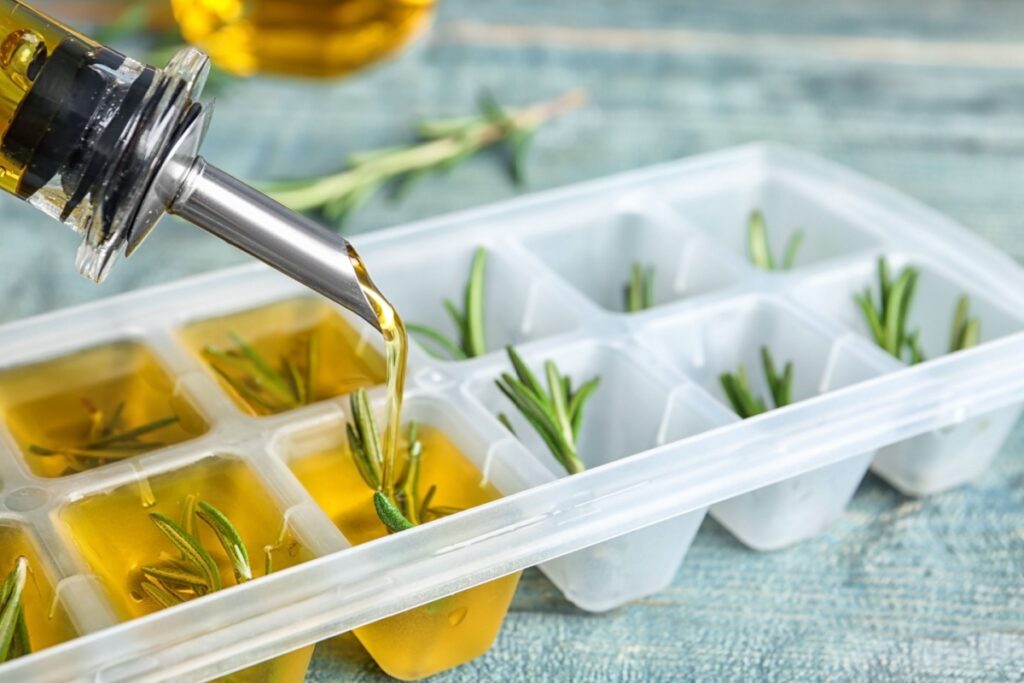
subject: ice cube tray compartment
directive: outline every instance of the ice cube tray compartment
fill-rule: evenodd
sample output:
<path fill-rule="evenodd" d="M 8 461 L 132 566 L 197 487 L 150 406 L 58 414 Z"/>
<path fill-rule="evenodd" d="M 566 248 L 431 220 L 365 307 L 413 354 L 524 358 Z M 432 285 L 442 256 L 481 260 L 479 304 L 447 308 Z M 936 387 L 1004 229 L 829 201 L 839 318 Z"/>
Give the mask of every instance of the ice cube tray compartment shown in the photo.
<path fill-rule="evenodd" d="M 654 269 L 653 297 L 655 307 L 729 287 L 739 281 L 738 271 L 741 267 L 731 258 L 717 250 L 706 238 L 679 218 L 650 206 L 633 206 L 627 202 L 609 212 L 606 208 L 577 215 L 569 222 L 539 229 L 531 225 L 513 226 L 527 249 L 564 280 L 598 306 L 610 312 L 624 312 L 625 287 L 634 265 Z"/>
<path fill-rule="evenodd" d="M 869 289 L 876 302 L 879 289 L 877 277 L 878 258 L 885 258 L 895 278 L 903 267 L 913 267 L 920 273 L 915 298 L 908 320 L 908 330 L 921 329 L 921 342 L 926 359 L 948 354 L 954 312 L 961 294 L 969 295 L 971 315 L 980 319 L 982 343 L 1024 331 L 1024 315 L 1001 304 L 955 270 L 924 257 L 895 252 L 851 261 L 832 272 L 819 274 L 808 279 L 794 293 L 801 302 L 823 315 L 831 317 L 870 341 L 870 332 L 852 296 Z M 906 494 L 925 495 L 938 492 L 972 480 L 987 468 L 1020 415 L 1019 405 L 882 448 L 872 466 L 875 471 Z M 904 364 L 873 345 L 873 353 L 896 368 Z"/>
<path fill-rule="evenodd" d="M 762 348 L 769 350 L 780 373 L 788 362 L 794 363 L 792 404 L 882 375 L 887 366 L 865 355 L 855 342 L 835 336 L 832 330 L 779 296 L 749 295 L 683 315 L 656 321 L 642 332 L 643 341 L 732 410 L 720 381 L 722 373 L 736 373 L 742 366 L 754 393 L 763 399 L 770 412 L 774 408 L 761 357 Z M 756 549 L 774 550 L 811 537 L 841 515 L 873 458 L 873 451 L 715 505 L 710 513 L 743 542 Z"/>
<path fill-rule="evenodd" d="M 505 497 L 403 534 L 352 547 L 289 466 L 301 454 L 338 444 L 348 407 L 344 394 L 269 416 L 248 415 L 210 371 L 187 333 L 189 326 L 304 298 L 303 288 L 260 266 L 231 270 L 0 327 L 1 371 L 124 340 L 144 345 L 208 426 L 204 434 L 149 453 L 67 477 L 45 478 L 25 467 L 6 415 L 0 434 L 0 520 L 14 520 L 37 539 L 79 638 L 0 667 L 0 679 L 54 681 L 82 678 L 114 682 L 209 678 L 303 648 L 316 640 L 395 615 L 538 564 L 572 602 L 598 612 L 657 591 L 671 580 L 708 508 L 743 541 L 755 548 L 777 548 L 812 535 L 842 510 L 876 449 L 875 469 L 905 490 L 942 490 L 978 473 L 985 462 L 964 462 L 964 454 L 994 454 L 1019 414 L 1024 382 L 1024 335 L 1017 333 L 1024 308 L 1024 276 L 1014 263 L 925 208 L 827 163 L 775 146 L 757 146 L 689 160 L 408 227 L 361 236 L 357 244 L 372 274 L 408 320 L 452 330 L 441 303 L 446 296 L 459 303 L 475 248 L 488 248 L 488 355 L 465 363 L 433 359 L 417 344 L 412 345 L 407 417 L 439 427 Z M 312 559 L 267 578 L 123 624 L 61 518 L 62 511 L 105 492 L 225 455 L 244 465 Z M 862 285 L 880 252 L 928 266 L 918 296 L 934 281 L 940 309 L 951 308 L 955 289 L 967 283 L 988 344 L 908 369 L 875 348 L 853 318 L 844 318 L 845 288 Z M 508 368 L 502 344 L 514 342 L 534 369 L 550 357 L 577 380 L 599 372 L 603 383 L 585 419 L 581 446 L 589 471 L 566 477 L 514 412 L 517 438 L 493 416 L 503 404 L 492 380 Z M 715 375 L 743 360 L 758 378 L 758 347 L 767 341 L 779 362 L 795 356 L 799 403 L 750 420 L 738 420 L 719 393 Z M 777 253 L 793 229 L 808 231 L 796 269 L 783 273 L 760 273 L 745 260 L 746 219 L 755 206 L 763 211 Z M 623 316 L 618 300 L 632 261 L 647 260 L 658 266 L 655 308 Z M 381 352 L 380 340 L 345 311 L 331 310 L 358 330 L 359 341 Z"/>

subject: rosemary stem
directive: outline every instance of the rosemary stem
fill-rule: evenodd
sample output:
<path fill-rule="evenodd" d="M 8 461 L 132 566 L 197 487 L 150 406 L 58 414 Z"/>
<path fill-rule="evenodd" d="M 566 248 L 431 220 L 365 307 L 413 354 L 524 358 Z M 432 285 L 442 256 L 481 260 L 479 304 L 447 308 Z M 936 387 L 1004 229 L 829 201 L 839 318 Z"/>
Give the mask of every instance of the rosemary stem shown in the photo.
<path fill-rule="evenodd" d="M 449 160 L 498 142 L 508 134 L 508 127 L 483 119 L 479 124 L 467 127 L 461 134 L 430 141 L 370 160 L 352 169 L 328 176 L 300 188 L 271 191 L 272 198 L 295 210 L 304 211 L 317 208 L 337 197 L 365 184 L 369 180 L 384 180 L 398 175 L 432 167 Z M 586 97 L 582 90 L 574 89 L 555 99 L 526 107 L 510 114 L 509 121 L 518 130 L 533 130 L 549 120 L 584 105 Z"/>

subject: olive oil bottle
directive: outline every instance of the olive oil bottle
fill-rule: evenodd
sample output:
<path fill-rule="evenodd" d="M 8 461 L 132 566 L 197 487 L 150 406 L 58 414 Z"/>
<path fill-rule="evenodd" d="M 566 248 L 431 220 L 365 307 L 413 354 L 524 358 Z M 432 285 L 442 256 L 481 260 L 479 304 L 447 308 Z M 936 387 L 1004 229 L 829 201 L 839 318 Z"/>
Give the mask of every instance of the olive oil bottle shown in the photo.
<path fill-rule="evenodd" d="M 258 72 L 323 77 L 346 75 L 395 53 L 426 26 L 434 10 L 434 0 L 230 0 L 172 0 L 174 14 L 184 38 L 210 54 L 215 63 L 229 72 L 246 75 Z"/>

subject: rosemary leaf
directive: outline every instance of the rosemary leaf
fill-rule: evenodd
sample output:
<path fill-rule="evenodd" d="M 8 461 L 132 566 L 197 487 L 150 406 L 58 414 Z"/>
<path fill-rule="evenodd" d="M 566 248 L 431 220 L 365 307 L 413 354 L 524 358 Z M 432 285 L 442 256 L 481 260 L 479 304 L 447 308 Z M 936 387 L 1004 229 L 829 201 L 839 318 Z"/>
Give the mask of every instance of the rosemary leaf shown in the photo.
<path fill-rule="evenodd" d="M 357 439 L 365 456 L 365 461 L 373 475 L 373 479 L 378 482 L 377 488 L 386 488 L 389 483 L 384 481 L 384 462 L 381 439 L 371 409 L 367 392 L 361 389 L 354 392 L 349 400 Z"/>
<path fill-rule="evenodd" d="M 257 376 L 263 380 L 266 387 L 280 399 L 286 403 L 291 402 L 297 403 L 298 399 L 285 378 L 276 370 L 250 345 L 236 333 L 230 331 L 228 336 L 250 363 Z"/>
<path fill-rule="evenodd" d="M 768 408 L 763 398 L 757 395 L 751 388 L 745 366 L 741 362 L 736 373 L 722 373 L 719 378 L 720 384 L 734 411 L 744 419 L 764 413 Z M 792 387 L 794 379 L 794 364 L 788 361 L 780 374 L 770 350 L 763 346 L 760 351 L 762 367 L 775 409 L 783 407 L 792 403 Z"/>
<path fill-rule="evenodd" d="M 471 357 L 483 356 L 487 352 L 484 327 L 484 286 L 486 270 L 487 253 L 485 249 L 481 247 L 476 250 L 473 258 L 468 282 L 465 289 L 465 297 L 464 314 L 466 333 L 464 342 L 466 354 Z"/>
<path fill-rule="evenodd" d="M 360 474 L 365 483 L 372 489 L 378 489 L 381 484 L 379 477 L 379 469 L 374 468 L 374 464 L 370 459 L 356 430 L 351 423 L 346 424 L 347 441 L 355 463 Z"/>
<path fill-rule="evenodd" d="M 426 520 L 430 510 L 431 503 L 436 493 L 437 489 L 436 485 L 431 485 L 423 499 L 419 509 L 418 514 L 421 520 Z"/>
<path fill-rule="evenodd" d="M 157 527 L 182 554 L 183 558 L 202 576 L 212 591 L 218 591 L 222 588 L 218 568 L 212 558 L 195 537 L 187 533 L 175 521 L 160 513 L 150 513 L 150 518 Z"/>
<path fill-rule="evenodd" d="M 545 372 L 548 382 L 547 392 L 513 348 L 508 346 L 507 352 L 517 376 L 503 373 L 496 382 L 497 387 L 519 411 L 546 444 L 550 452 L 569 474 L 581 473 L 586 467 L 576 451 L 576 441 L 579 431 L 583 404 L 596 387 L 587 389 L 586 394 L 571 408 L 574 396 L 570 396 L 571 389 L 552 361 L 545 362 Z"/>
<path fill-rule="evenodd" d="M 653 266 L 646 267 L 640 263 L 636 262 L 631 265 L 630 279 L 624 289 L 625 311 L 631 313 L 638 312 L 654 307 L 654 278 L 655 270 Z"/>
<path fill-rule="evenodd" d="M 245 543 L 238 531 L 226 516 L 214 506 L 205 501 L 200 501 L 196 512 L 197 516 L 213 530 L 226 554 L 232 563 L 232 567 L 236 583 L 241 583 L 252 580 L 253 576 L 248 553 Z"/>
<path fill-rule="evenodd" d="M 200 594 L 209 590 L 210 586 L 206 579 L 199 574 L 176 566 L 148 566 L 140 568 L 144 577 L 153 579 L 162 584 L 172 584 L 187 587 Z"/>
<path fill-rule="evenodd" d="M 980 319 L 970 317 L 970 303 L 968 295 L 962 295 L 958 300 L 954 315 L 949 351 L 953 352 L 967 349 L 977 345 L 980 341 Z"/>
<path fill-rule="evenodd" d="M 105 438 L 87 444 L 85 450 L 98 449 L 117 444 L 124 441 L 132 441 L 180 422 L 180 418 L 176 416 L 171 416 L 165 418 L 159 419 L 136 428 L 123 432 L 111 435 Z"/>
<path fill-rule="evenodd" d="M 13 659 L 12 644 L 21 631 L 20 622 L 23 618 L 22 596 L 27 579 L 28 569 L 28 559 L 21 555 L 16 561 L 14 569 L 9 573 L 0 589 L 0 663 Z M 19 654 L 30 646 L 24 639 L 22 632 L 18 646 Z"/>
<path fill-rule="evenodd" d="M 163 608 L 169 608 L 181 603 L 182 599 L 162 585 L 148 581 L 143 581 L 140 586 L 142 591 L 150 598 L 159 604 Z"/>
<path fill-rule="evenodd" d="M 408 332 L 418 335 L 435 344 L 451 358 L 457 360 L 466 360 L 467 356 L 464 351 L 449 340 L 440 332 L 434 329 L 424 325 L 412 323 L 408 323 L 406 326 Z M 425 346 L 425 350 L 434 357 L 440 359 L 444 359 L 444 356 L 436 350 Z"/>
<path fill-rule="evenodd" d="M 452 360 L 463 360 L 487 354 L 484 310 L 487 252 L 481 247 L 475 250 L 471 263 L 470 272 L 463 294 L 464 311 L 460 311 L 450 299 L 443 300 L 443 306 L 455 325 L 458 337 L 457 341 L 449 341 L 443 333 L 425 325 L 411 324 L 407 325 L 407 331 L 423 337 L 438 348 L 425 347 L 433 356 L 442 357 L 435 351 L 440 350 L 447 352 Z"/>
<path fill-rule="evenodd" d="M 748 251 L 752 264 L 764 270 L 774 270 L 774 262 L 768 242 L 767 233 L 763 216 L 760 211 L 756 210 L 750 213 L 748 221 Z"/>
<path fill-rule="evenodd" d="M 391 533 L 395 533 L 413 528 L 414 525 L 404 516 L 402 512 L 394 502 L 380 491 L 375 491 L 373 498 L 375 509 L 378 517 Z"/>
<path fill-rule="evenodd" d="M 805 231 L 798 230 L 792 234 L 788 240 L 784 250 L 781 266 L 778 266 L 771 249 L 765 220 L 761 211 L 755 209 L 750 214 L 748 220 L 748 232 L 747 249 L 750 260 L 755 266 L 763 270 L 771 271 L 778 270 L 789 270 L 793 267 L 805 237 Z"/>

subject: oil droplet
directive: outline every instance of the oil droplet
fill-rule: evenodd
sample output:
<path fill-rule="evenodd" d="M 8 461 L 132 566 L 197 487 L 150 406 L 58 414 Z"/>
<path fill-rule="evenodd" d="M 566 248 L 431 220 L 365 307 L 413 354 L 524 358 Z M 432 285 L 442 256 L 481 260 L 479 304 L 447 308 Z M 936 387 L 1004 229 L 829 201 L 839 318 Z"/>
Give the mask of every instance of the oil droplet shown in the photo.
<path fill-rule="evenodd" d="M 448 620 L 450 625 L 454 627 L 459 626 L 465 619 L 469 610 L 466 606 L 462 606 L 448 614 Z"/>

